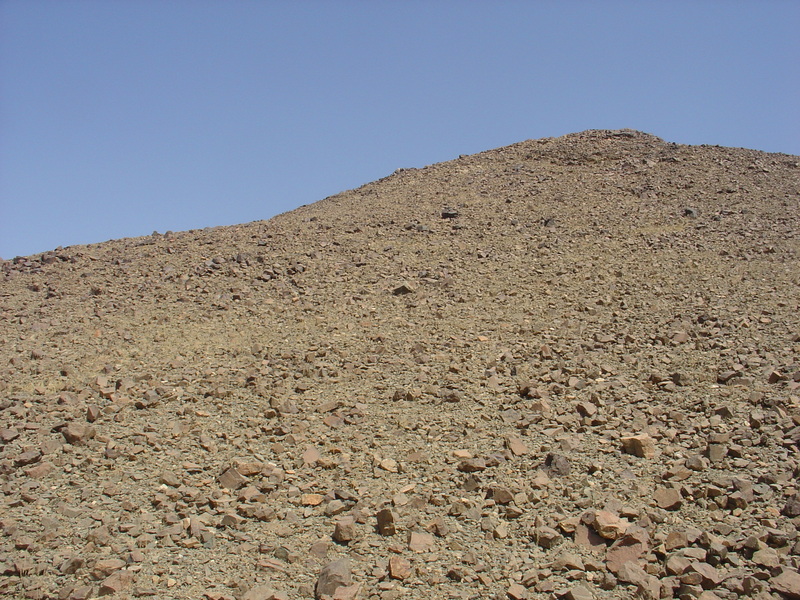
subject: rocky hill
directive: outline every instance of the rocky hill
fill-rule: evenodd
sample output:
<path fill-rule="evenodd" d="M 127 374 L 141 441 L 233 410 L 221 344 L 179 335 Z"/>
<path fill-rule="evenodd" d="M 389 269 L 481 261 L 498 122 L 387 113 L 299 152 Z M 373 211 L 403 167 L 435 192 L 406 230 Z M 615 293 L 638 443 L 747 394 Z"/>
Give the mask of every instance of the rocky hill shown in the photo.
<path fill-rule="evenodd" d="M 800 598 L 800 458 L 800 157 L 741 149 L 673 144 L 639 131 L 590 131 L 525 142 L 419 169 L 409 169 L 266 221 L 65 248 L 0 263 L 0 593 L 9 598 L 303 599 L 634 598 Z"/>

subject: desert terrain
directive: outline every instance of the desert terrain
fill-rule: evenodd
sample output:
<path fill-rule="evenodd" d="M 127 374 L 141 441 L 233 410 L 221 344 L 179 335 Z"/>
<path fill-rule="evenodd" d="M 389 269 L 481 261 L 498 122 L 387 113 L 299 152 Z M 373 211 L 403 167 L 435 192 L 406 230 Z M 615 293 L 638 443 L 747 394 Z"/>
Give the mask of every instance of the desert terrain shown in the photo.
<path fill-rule="evenodd" d="M 597 130 L 525 142 L 417 169 L 400 169 L 380 180 L 264 221 L 68 247 L 0 263 L 0 597 L 75 600 L 99 597 L 229 600 L 362 599 L 773 599 L 800 598 L 800 157 L 746 149 L 679 145 L 642 132 Z"/>

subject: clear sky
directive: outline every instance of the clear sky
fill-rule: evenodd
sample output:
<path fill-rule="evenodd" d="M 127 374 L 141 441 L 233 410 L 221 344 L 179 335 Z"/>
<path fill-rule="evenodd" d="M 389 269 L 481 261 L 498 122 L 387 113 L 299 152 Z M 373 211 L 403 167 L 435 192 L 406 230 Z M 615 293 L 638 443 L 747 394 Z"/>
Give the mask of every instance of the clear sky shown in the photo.
<path fill-rule="evenodd" d="M 388 175 L 397 168 L 421 166 L 525 140 L 599 128 L 635 128 L 678 143 L 726 145 L 800 155 L 800 4 L 798 0 L 579 1 L 375 0 L 273 1 L 213 0 L 0 0 L 0 257 L 7 259 L 69 245 L 264 219 Z"/>

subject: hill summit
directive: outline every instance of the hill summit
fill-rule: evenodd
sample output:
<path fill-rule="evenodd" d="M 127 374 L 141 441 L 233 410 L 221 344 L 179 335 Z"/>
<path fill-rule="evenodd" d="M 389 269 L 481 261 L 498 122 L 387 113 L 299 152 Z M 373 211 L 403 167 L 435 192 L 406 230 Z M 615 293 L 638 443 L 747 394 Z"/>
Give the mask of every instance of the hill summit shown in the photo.
<path fill-rule="evenodd" d="M 800 598 L 800 463 L 800 157 L 751 150 L 674 144 L 642 132 L 600 130 L 524 142 L 420 169 L 400 169 L 387 177 L 265 221 L 71 247 L 0 263 L 0 594 L 17 598 L 79 600 L 98 596 L 221 600 L 513 598 Z"/>

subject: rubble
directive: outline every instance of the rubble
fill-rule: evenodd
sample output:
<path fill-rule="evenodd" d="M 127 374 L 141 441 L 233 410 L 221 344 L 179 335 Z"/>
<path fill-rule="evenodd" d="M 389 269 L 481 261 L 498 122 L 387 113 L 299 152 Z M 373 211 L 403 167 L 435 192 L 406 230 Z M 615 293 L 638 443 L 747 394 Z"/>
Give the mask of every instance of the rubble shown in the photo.
<path fill-rule="evenodd" d="M 266 221 L 80 246 L 0 263 L 0 574 L 0 596 L 72 599 L 111 597 L 234 600 L 493 598 L 597 600 L 636 598 L 799 598 L 800 304 L 800 220 L 798 158 L 743 149 L 679 146 L 640 132 L 593 131 L 527 142 L 388 177 Z"/>

